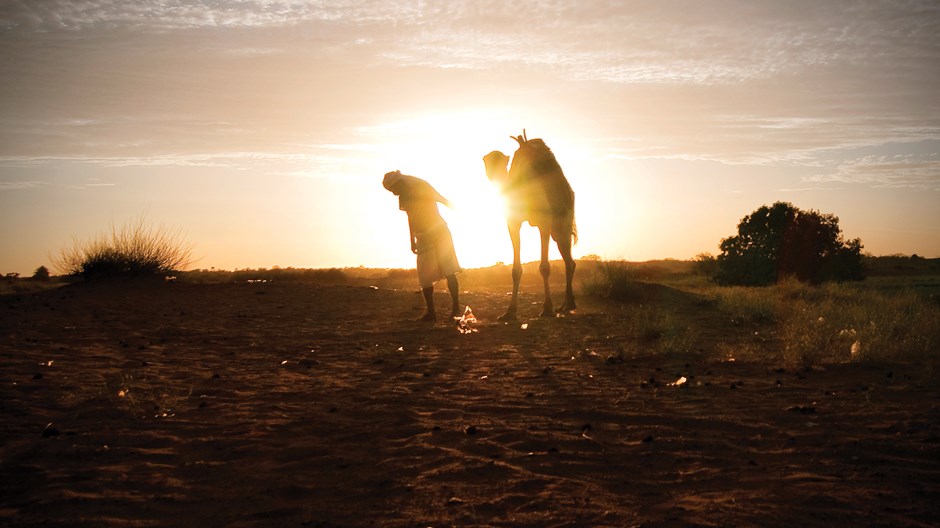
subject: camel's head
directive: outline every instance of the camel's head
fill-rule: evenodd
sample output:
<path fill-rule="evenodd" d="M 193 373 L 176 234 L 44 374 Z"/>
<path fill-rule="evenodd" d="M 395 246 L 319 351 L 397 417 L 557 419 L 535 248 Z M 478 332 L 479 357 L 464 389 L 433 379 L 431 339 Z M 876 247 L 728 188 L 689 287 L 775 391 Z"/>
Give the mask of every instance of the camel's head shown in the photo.
<path fill-rule="evenodd" d="M 502 186 L 507 179 L 508 175 L 508 168 L 510 157 L 498 151 L 492 151 L 483 157 L 483 161 L 485 165 L 487 177 L 494 183 Z"/>

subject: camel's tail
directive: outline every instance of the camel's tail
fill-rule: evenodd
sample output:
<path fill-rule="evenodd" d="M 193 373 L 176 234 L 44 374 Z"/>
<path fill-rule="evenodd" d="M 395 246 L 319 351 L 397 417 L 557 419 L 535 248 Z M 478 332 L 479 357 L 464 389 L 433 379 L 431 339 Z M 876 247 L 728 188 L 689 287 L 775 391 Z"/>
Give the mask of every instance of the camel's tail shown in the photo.
<path fill-rule="evenodd" d="M 578 237 L 577 226 L 575 218 L 575 209 L 574 192 L 571 193 L 572 199 L 570 212 L 572 245 L 576 245 L 578 241 Z"/>

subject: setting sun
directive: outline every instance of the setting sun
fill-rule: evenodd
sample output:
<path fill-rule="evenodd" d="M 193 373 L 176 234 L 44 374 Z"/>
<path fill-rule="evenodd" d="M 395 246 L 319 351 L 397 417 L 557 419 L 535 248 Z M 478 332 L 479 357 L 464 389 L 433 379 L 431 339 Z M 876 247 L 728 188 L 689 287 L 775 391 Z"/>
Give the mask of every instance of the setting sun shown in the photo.
<path fill-rule="evenodd" d="M 462 265 L 466 268 L 487 266 L 500 262 L 512 262 L 512 253 L 505 220 L 505 201 L 493 185 L 480 185 L 476 180 L 472 180 L 462 189 L 458 189 L 451 199 L 454 207 L 451 211 L 442 211 L 449 224 L 454 237 L 456 249 Z"/>
<path fill-rule="evenodd" d="M 427 180 L 452 202 L 453 208 L 440 207 L 442 214 L 450 226 L 461 265 L 465 268 L 489 266 L 499 262 L 512 263 L 512 251 L 505 220 L 505 200 L 496 187 L 486 178 L 482 157 L 489 152 L 498 149 L 511 156 L 516 145 L 509 135 L 522 133 L 510 123 L 516 119 L 510 109 L 481 108 L 472 111 L 440 113 L 363 128 L 361 133 L 381 151 L 381 159 L 388 161 L 387 170 L 395 170 Z M 394 200 L 387 200 L 385 205 L 369 211 L 389 238 L 402 239 L 401 231 L 405 229 L 400 222 L 387 218 L 397 212 Z M 536 260 L 540 257 L 537 230 L 524 229 L 522 233 L 522 257 L 524 261 Z M 571 151 L 571 161 L 578 159 Z M 558 142 L 564 144 L 563 135 Z M 588 184 L 586 179 L 578 183 Z"/>

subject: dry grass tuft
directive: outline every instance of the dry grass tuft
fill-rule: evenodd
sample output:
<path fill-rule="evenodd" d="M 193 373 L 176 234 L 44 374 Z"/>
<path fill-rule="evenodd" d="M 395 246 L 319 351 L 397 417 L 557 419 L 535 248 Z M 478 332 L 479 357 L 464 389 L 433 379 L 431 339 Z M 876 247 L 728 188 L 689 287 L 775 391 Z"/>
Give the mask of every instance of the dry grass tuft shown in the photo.
<path fill-rule="evenodd" d="M 143 215 L 119 228 L 112 224 L 110 233 L 100 235 L 88 241 L 74 241 L 73 245 L 64 249 L 52 262 L 61 274 L 79 276 L 89 279 L 158 276 L 184 270 L 194 262 L 192 255 L 193 245 L 183 240 L 179 230 L 172 230 L 162 225 L 155 227 L 147 223 Z"/>

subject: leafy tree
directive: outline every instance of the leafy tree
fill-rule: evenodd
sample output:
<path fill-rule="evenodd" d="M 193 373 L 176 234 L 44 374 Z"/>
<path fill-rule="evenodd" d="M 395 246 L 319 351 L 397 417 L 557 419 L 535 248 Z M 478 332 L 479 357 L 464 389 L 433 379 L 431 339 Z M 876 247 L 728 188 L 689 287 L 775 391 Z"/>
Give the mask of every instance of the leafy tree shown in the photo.
<path fill-rule="evenodd" d="M 717 271 L 717 262 L 716 257 L 709 253 L 701 253 L 696 255 L 692 261 L 692 269 L 695 274 L 706 276 L 714 276 Z"/>
<path fill-rule="evenodd" d="M 48 269 L 44 266 L 39 266 L 34 272 L 32 279 L 45 282 L 50 280 L 50 273 Z"/>
<path fill-rule="evenodd" d="M 862 245 L 860 239 L 843 240 L 837 217 L 815 211 L 803 211 L 786 202 L 776 202 L 771 207 L 763 206 L 741 220 L 738 226 L 738 235 L 723 239 L 720 245 L 721 253 L 717 258 L 717 271 L 713 277 L 720 284 L 755 285 L 767 285 L 789 276 L 814 284 L 829 281 L 859 280 L 864 278 L 861 251 Z"/>

